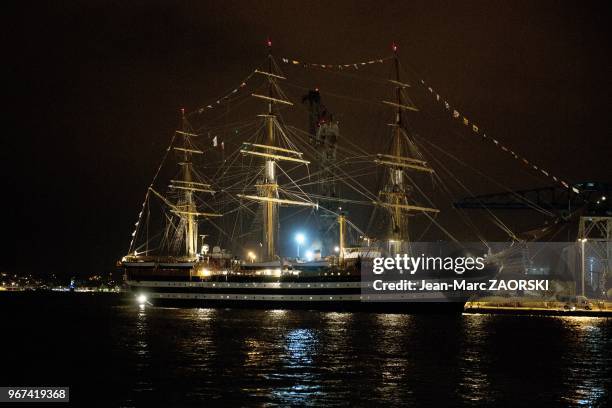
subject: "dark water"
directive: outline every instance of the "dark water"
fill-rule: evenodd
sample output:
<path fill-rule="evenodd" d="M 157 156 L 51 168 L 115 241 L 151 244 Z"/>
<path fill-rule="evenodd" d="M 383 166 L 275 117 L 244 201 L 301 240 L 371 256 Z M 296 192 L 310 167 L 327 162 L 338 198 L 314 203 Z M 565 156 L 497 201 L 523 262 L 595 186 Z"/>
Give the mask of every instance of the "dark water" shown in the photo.
<path fill-rule="evenodd" d="M 2 351 L 0 385 L 70 385 L 73 405 L 110 407 L 119 406 L 381 406 L 612 406 L 612 319 L 601 318 L 468 315 L 450 316 L 388 315 L 328 312 L 142 308 L 107 295 L 18 296 L 1 294 L 0 301 Z"/>

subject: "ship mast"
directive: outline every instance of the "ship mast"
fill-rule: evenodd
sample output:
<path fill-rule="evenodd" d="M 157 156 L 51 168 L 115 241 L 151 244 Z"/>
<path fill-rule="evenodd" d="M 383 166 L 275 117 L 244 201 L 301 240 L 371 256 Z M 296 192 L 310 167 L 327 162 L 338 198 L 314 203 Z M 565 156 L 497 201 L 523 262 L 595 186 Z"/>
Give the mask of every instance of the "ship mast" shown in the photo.
<path fill-rule="evenodd" d="M 264 202 L 263 208 L 263 231 L 262 242 L 264 250 L 263 260 L 273 260 L 276 255 L 277 238 L 279 230 L 278 215 L 278 203 L 273 199 L 278 199 L 278 186 L 275 171 L 275 162 L 273 158 L 269 157 L 265 160 L 264 181 L 259 187 L 259 191 L 261 196 L 271 199 Z M 275 143 L 274 127 L 273 100 L 273 87 L 272 66 L 271 41 L 268 39 L 268 68 L 267 73 L 271 75 L 268 76 L 268 112 L 265 118 L 266 126 L 266 144 L 273 147 Z M 266 149 L 266 153 L 272 154 L 271 149 Z"/>
<path fill-rule="evenodd" d="M 183 204 L 186 214 L 184 214 L 186 219 L 185 246 L 186 253 L 189 258 L 193 258 L 196 256 L 197 250 L 198 225 L 195 217 L 196 207 L 193 197 L 193 189 L 189 188 L 184 188 L 184 204 Z M 189 139 L 184 109 L 182 109 L 182 128 L 184 139 L 183 163 L 181 163 L 183 171 L 183 183 L 187 186 L 191 186 L 192 181 L 192 167 L 191 156 L 193 153 L 188 145 Z"/>
<path fill-rule="evenodd" d="M 415 106 L 405 104 L 403 92 L 409 85 L 401 82 L 397 46 L 393 44 L 395 76 L 388 81 L 395 86 L 395 102 L 383 101 L 383 103 L 395 109 L 395 115 L 394 122 L 388 125 L 392 127 L 392 141 L 389 154 L 379 154 L 375 163 L 388 167 L 388 177 L 383 189 L 379 191 L 379 201 L 374 203 L 381 206 L 387 210 L 390 219 L 388 249 L 391 254 L 401 253 L 404 245 L 410 241 L 408 228 L 410 212 L 438 212 L 437 209 L 412 205 L 407 201 L 412 188 L 407 184 L 404 172 L 408 169 L 430 173 L 434 172 L 426 162 L 406 155 L 411 153 L 405 143 L 408 138 L 402 119 L 402 111 L 419 111 Z"/>
<path fill-rule="evenodd" d="M 170 180 L 169 188 L 179 194 L 176 204 L 157 191 L 153 187 L 149 187 L 149 191 L 159 198 L 165 205 L 169 207 L 170 212 L 176 215 L 180 218 L 180 227 L 178 230 L 185 241 L 184 246 L 184 255 L 190 259 L 194 259 L 197 257 L 198 223 L 198 217 L 203 217 L 207 218 L 216 217 L 220 217 L 223 215 L 216 213 L 199 211 L 195 199 L 195 193 L 213 193 L 216 191 L 211 190 L 211 185 L 194 180 L 194 174 L 192 159 L 193 154 L 204 154 L 201 150 L 195 149 L 190 138 L 198 136 L 190 132 L 190 128 L 183 109 L 181 109 L 181 130 L 176 131 L 177 134 L 183 137 L 183 143 L 181 147 L 171 146 L 173 150 L 177 152 L 182 160 L 179 164 L 181 167 L 181 178 L 174 180 Z M 176 241 L 178 247 L 180 241 Z"/>
<path fill-rule="evenodd" d="M 268 96 L 252 93 L 252 96 L 267 101 L 267 113 L 258 115 L 264 119 L 265 129 L 264 144 L 252 143 L 244 143 L 240 153 L 264 158 L 263 177 L 256 186 L 259 195 L 249 195 L 237 194 L 238 197 L 261 202 L 262 214 L 262 261 L 275 261 L 278 257 L 277 253 L 279 229 L 278 209 L 280 204 L 317 207 L 315 203 L 285 199 L 279 197 L 279 187 L 276 174 L 277 161 L 286 161 L 309 164 L 309 161 L 302 159 L 302 153 L 297 151 L 278 146 L 276 131 L 283 133 L 273 108 L 275 104 L 293 105 L 293 103 L 283 98 L 278 89 L 276 81 L 285 78 L 272 72 L 273 60 L 271 52 L 272 41 L 268 39 L 267 71 L 254 70 L 256 73 L 265 76 L 268 82 Z M 274 94 L 275 89 L 279 95 Z"/>

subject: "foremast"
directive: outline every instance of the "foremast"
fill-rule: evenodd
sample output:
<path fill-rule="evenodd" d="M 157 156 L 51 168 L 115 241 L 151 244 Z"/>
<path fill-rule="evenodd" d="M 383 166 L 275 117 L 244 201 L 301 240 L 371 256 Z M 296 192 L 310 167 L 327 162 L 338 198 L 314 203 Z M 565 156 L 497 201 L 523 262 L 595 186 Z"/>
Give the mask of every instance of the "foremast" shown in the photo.
<path fill-rule="evenodd" d="M 192 159 L 194 155 L 203 155 L 202 151 L 196 148 L 191 139 L 199 135 L 192 133 L 183 109 L 181 109 L 181 128 L 175 133 L 183 139 L 183 143 L 179 146 L 170 146 L 179 155 L 180 178 L 170 180 L 169 189 L 177 194 L 177 200 L 173 202 L 150 186 L 149 190 L 156 196 L 168 207 L 170 212 L 180 218 L 179 225 L 176 229 L 179 239 L 172 240 L 171 251 L 190 260 L 197 260 L 198 234 L 198 217 L 208 218 L 219 217 L 223 215 L 213 212 L 203 212 L 198 209 L 195 195 L 199 193 L 215 193 L 210 184 L 200 182 L 195 171 Z M 180 248 L 180 240 L 184 240 L 184 246 L 182 252 Z"/>
<path fill-rule="evenodd" d="M 183 191 L 183 197 L 182 204 L 177 205 L 179 209 L 184 211 L 183 215 L 186 223 L 185 236 L 185 253 L 190 258 L 195 258 L 197 250 L 198 224 L 196 220 L 196 215 L 197 211 L 193 195 L 197 188 L 193 183 L 193 171 L 191 157 L 196 151 L 188 148 L 189 137 L 185 115 L 183 109 L 182 114 L 182 128 L 184 139 L 183 162 L 181 162 L 182 172 L 183 177 L 182 182 L 183 186 L 173 186 Z"/>

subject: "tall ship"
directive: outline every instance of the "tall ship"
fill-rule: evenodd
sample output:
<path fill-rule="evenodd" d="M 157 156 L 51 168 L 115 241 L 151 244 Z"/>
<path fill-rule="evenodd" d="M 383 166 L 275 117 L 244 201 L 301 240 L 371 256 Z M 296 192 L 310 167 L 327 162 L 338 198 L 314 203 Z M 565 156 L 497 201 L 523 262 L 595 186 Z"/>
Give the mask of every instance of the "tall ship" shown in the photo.
<path fill-rule="evenodd" d="M 440 180 L 430 158 L 419 147 L 409 123 L 419 110 L 407 95 L 412 84 L 403 81 L 397 49 L 385 60 L 391 68 L 391 75 L 383 79 L 389 98 L 379 101 L 386 118 L 379 124 L 386 129 L 379 143 L 380 150 L 368 152 L 341 136 L 340 124 L 324 105 L 318 89 L 303 90 L 301 101 L 292 101 L 281 87 L 287 78 L 278 65 L 269 48 L 264 68 L 255 69 L 248 80 L 259 84 L 249 88 L 245 81 L 226 98 L 230 100 L 240 93 L 244 99 L 233 100 L 241 118 L 235 121 L 222 120 L 209 125 L 194 125 L 196 115 L 181 113 L 180 124 L 145 196 L 128 251 L 118 264 L 123 271 L 126 285 L 140 301 L 156 305 L 208 307 L 285 308 L 398 312 L 461 312 L 465 301 L 461 294 L 433 291 L 404 294 L 374 294 L 370 291 L 372 282 L 363 278 L 371 269 L 373 259 L 413 253 L 417 237 L 412 220 L 425 219 L 427 225 L 448 232 L 437 220 L 440 210 L 428 196 L 426 186 Z M 288 124 L 283 113 L 294 109 L 303 109 L 308 120 L 307 130 Z M 452 272 L 412 275 L 402 279 L 445 281 L 456 279 L 458 275 Z M 241 112 L 245 100 L 259 101 L 260 112 Z M 367 173 L 358 167 L 359 163 L 369 166 Z M 484 276 L 472 276 L 466 279 L 480 280 Z"/>

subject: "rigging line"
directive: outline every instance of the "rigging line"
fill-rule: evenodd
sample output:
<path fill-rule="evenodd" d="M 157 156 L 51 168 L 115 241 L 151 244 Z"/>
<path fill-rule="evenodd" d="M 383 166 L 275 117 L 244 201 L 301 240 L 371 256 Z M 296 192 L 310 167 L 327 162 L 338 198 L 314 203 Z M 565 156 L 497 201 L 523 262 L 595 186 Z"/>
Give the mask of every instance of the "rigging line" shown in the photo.
<path fill-rule="evenodd" d="M 575 186 L 571 186 L 564 180 L 553 175 L 539 166 L 537 166 L 523 156 L 516 154 L 513 150 L 506 147 L 496 139 L 489 137 L 488 138 L 484 132 L 479 132 L 478 126 L 475 126 L 472 122 L 472 129 L 473 133 L 479 135 L 483 139 L 487 139 L 503 150 L 512 155 L 515 160 L 521 159 L 532 171 L 529 173 L 533 173 L 533 169 L 540 177 L 543 173 L 548 178 L 553 179 L 556 183 L 561 185 L 576 194 L 581 193 Z M 455 108 L 453 111 L 453 117 L 459 119 L 463 116 L 463 121 L 466 126 L 469 124 L 469 120 L 465 116 L 460 114 Z M 448 102 L 444 101 L 446 110 L 450 111 L 451 107 Z M 426 89 L 433 95 L 435 92 L 431 86 Z M 419 83 L 424 87 L 427 85 L 424 80 L 420 79 Z M 436 101 L 444 100 L 436 92 Z M 414 71 L 418 78 L 420 75 Z"/>
<path fill-rule="evenodd" d="M 482 242 L 486 244 L 485 240 L 480 231 L 464 211 L 452 206 L 452 202 L 456 201 L 453 196 L 450 190 L 446 184 L 438 174 L 434 173 L 433 176 L 435 180 L 437 180 L 442 187 L 443 192 L 450 198 L 451 202 L 451 207 L 456 211 L 457 211 L 465 223 L 474 231 L 476 235 Z M 430 155 L 440 166 L 445 171 L 452 177 L 454 177 L 452 173 L 433 155 Z M 421 152 L 421 150 L 426 150 L 420 146 L 418 146 L 416 140 L 413 142 L 417 150 L 417 151 L 421 158 L 426 159 Z M 421 190 L 407 173 L 406 176 L 412 184 L 424 195 Z"/>
<path fill-rule="evenodd" d="M 250 180 L 248 179 L 247 178 L 247 183 L 245 183 L 242 189 L 236 191 L 239 191 L 244 193 L 253 183 L 260 175 L 263 171 L 262 167 Z M 239 198 L 228 192 L 224 191 L 227 195 L 227 197 L 242 206 L 242 202 Z M 235 183 L 238 184 L 239 182 Z"/>
<path fill-rule="evenodd" d="M 216 116 L 208 118 L 207 121 L 209 124 L 208 126 L 217 127 L 221 127 L 225 125 L 221 121 L 227 117 L 234 111 L 238 108 L 242 106 L 253 99 L 249 95 L 244 94 L 232 100 L 230 105 L 230 103 L 223 105 L 227 108 L 223 111 L 217 110 L 219 114 Z M 200 131 L 201 127 L 207 126 L 206 125 L 201 125 L 196 131 Z"/>
<path fill-rule="evenodd" d="M 295 58 L 281 57 L 281 61 L 289 66 L 296 65 L 304 67 L 315 66 L 319 66 L 331 68 L 335 68 L 342 69 L 340 67 L 349 68 L 364 66 L 375 65 L 378 63 L 383 63 L 386 61 L 395 58 L 392 56 L 387 56 L 385 57 L 378 57 L 367 60 L 358 61 L 358 62 L 340 64 L 340 63 L 331 64 L 327 64 L 313 63 L 296 60 Z"/>
<path fill-rule="evenodd" d="M 220 233 L 224 235 L 230 239 L 232 238 L 229 234 L 220 227 L 213 221 L 209 219 L 210 224 L 214 226 Z M 242 250 L 243 250 L 247 249 L 238 241 L 233 241 L 233 243 L 238 245 Z"/>
<path fill-rule="evenodd" d="M 363 103 L 377 106 L 381 105 L 379 101 L 370 100 L 336 93 L 328 91 L 327 90 L 323 91 L 319 90 L 319 93 L 324 96 L 327 97 L 331 96 L 332 97 L 346 100 L 359 103 Z M 300 85 L 296 83 L 291 82 L 287 82 L 288 87 L 291 87 L 305 91 L 309 91 L 313 88 Z M 298 105 L 303 107 L 303 104 Z"/>
<path fill-rule="evenodd" d="M 500 219 L 491 212 L 488 208 L 484 207 L 484 210 L 488 213 L 494 224 L 498 226 L 505 232 L 513 239 L 519 241 L 519 240 L 511 229 L 506 226 Z M 474 197 L 474 194 L 456 177 L 434 156 L 430 155 L 443 169 L 451 178 L 471 196 Z M 443 180 L 438 176 L 435 177 L 439 181 L 440 185 L 445 186 Z M 443 151 L 443 153 L 450 154 Z M 477 235 L 480 234 L 476 231 Z"/>
<path fill-rule="evenodd" d="M 347 171 L 351 176 L 355 177 L 359 177 L 376 172 L 375 163 L 372 161 L 363 161 L 371 166 L 366 166 L 352 169 Z M 309 180 L 313 177 L 326 173 L 326 169 L 320 169 L 320 170 L 302 177 L 295 180 L 296 183 L 299 183 L 303 186 L 316 184 L 320 181 L 310 181 L 307 183 L 301 183 L 304 180 Z M 334 175 L 335 176 L 326 180 L 333 181 L 342 181 L 347 178 Z M 300 166 L 296 166 L 288 170 L 290 171 L 296 170 Z M 365 173 L 359 173 L 364 171 L 366 170 L 370 170 Z M 369 169 L 374 168 L 373 172 Z M 340 165 L 342 161 L 336 164 Z M 356 174 L 350 174 L 352 173 L 358 173 Z"/>
<path fill-rule="evenodd" d="M 279 115 L 279 120 L 276 120 L 272 122 L 274 123 L 276 130 L 277 128 L 280 133 L 280 135 L 282 139 L 286 144 L 286 145 L 289 149 L 298 150 L 298 146 L 294 144 L 284 131 L 283 126 L 281 126 L 281 120 L 283 125 L 284 125 L 284 121 L 282 120 L 282 116 Z"/>
<path fill-rule="evenodd" d="M 335 164 L 331 164 L 330 167 L 334 167 L 340 172 L 344 173 L 344 176 L 348 179 L 349 179 L 366 191 L 366 194 L 362 191 L 361 191 L 352 185 L 346 182 L 345 183 L 346 185 L 363 196 L 371 200 L 374 199 L 375 201 L 375 196 L 371 195 L 372 196 L 368 196 L 368 194 L 371 194 L 366 188 L 357 181 L 355 180 L 341 168 L 337 165 Z M 313 148 L 314 150 L 314 147 L 310 147 Z"/>
<path fill-rule="evenodd" d="M 434 225 L 432 221 L 430 220 L 426 227 L 423 230 L 416 240 L 415 242 L 421 242 L 423 238 L 431 228 L 432 225 Z"/>
<path fill-rule="evenodd" d="M 307 151 L 313 158 L 317 158 L 320 154 L 316 148 L 316 147 L 312 145 L 311 141 L 314 137 L 313 135 L 298 128 L 291 126 L 287 126 L 287 131 L 294 136 L 297 143 L 301 143 L 303 147 L 305 152 Z M 304 139 L 300 134 L 308 136 Z"/>
<path fill-rule="evenodd" d="M 332 197 L 324 196 L 313 194 L 309 194 L 309 196 L 313 197 L 318 198 L 324 201 L 329 201 L 354 204 L 368 206 L 373 206 L 372 202 L 370 201 L 364 201 L 354 200 L 336 197 Z"/>
<path fill-rule="evenodd" d="M 280 218 L 278 223 L 282 223 L 293 217 L 300 214 L 301 212 L 313 210 L 309 207 L 302 207 L 298 209 L 296 209 L 290 214 Z"/>
<path fill-rule="evenodd" d="M 380 84 L 384 84 L 388 82 L 385 78 L 384 80 L 379 77 L 370 76 L 361 74 L 364 71 L 360 71 L 360 75 L 354 73 L 350 73 L 344 70 L 340 71 L 327 69 L 314 66 L 311 66 L 314 70 L 333 74 L 349 78 L 354 79 L 364 80 Z M 394 57 L 390 57 L 382 59 L 384 60 L 389 59 Z M 305 68 L 309 68 L 311 67 L 301 66 L 300 67 Z"/>
<path fill-rule="evenodd" d="M 282 173 L 286 175 L 289 179 L 300 191 L 301 192 L 306 195 L 306 193 L 301 189 L 299 185 L 297 185 L 289 175 L 283 170 L 281 166 L 277 165 L 275 166 L 280 169 Z M 309 200 L 307 201 L 313 204 L 312 200 Z M 281 189 L 280 186 L 279 189 Z M 285 191 L 284 188 L 283 191 Z"/>
<path fill-rule="evenodd" d="M 169 236 L 170 232 L 170 228 L 172 227 L 176 233 L 177 229 L 172 218 L 164 211 L 163 213 L 167 220 L 166 226 L 165 230 L 164 235 L 161 240 L 160 245 L 162 248 L 166 246 L 167 246 L 169 250 L 169 244 L 170 238 Z"/>
<path fill-rule="evenodd" d="M 552 217 L 555 215 L 553 213 L 539 206 L 535 203 L 528 199 L 519 195 L 508 187 L 500 183 L 488 176 L 484 173 L 464 162 L 454 155 L 437 146 L 437 145 L 430 141 L 419 137 L 423 141 L 427 143 L 437 150 L 453 159 L 458 163 L 490 181 L 505 191 L 516 197 L 519 201 L 523 201 L 535 210 L 540 212 L 545 215 Z"/>
<path fill-rule="evenodd" d="M 223 178 L 227 172 L 228 172 L 230 167 L 226 167 L 225 170 L 222 165 L 218 170 L 215 175 L 215 178 Z M 240 150 L 239 148 L 235 151 L 226 160 L 228 160 L 234 156 L 230 165 L 233 165 L 238 158 L 241 157 Z M 246 140 L 250 141 L 255 138 L 258 133 L 264 128 L 264 126 L 263 122 L 262 122 L 259 127 L 252 136 Z M 224 169 L 225 171 L 219 176 L 219 172 Z M 251 163 L 252 165 L 252 160 Z"/>
<path fill-rule="evenodd" d="M 317 176 L 325 173 L 328 171 L 324 168 L 320 168 L 319 170 L 313 173 L 308 172 L 310 173 L 308 175 L 303 177 L 296 180 L 296 182 L 300 182 L 307 179 L 310 180 L 313 176 Z M 345 158 L 347 159 L 342 159 L 333 164 L 335 166 L 339 166 L 350 160 L 350 158 Z M 357 169 L 353 169 L 349 171 L 355 172 L 362 171 L 362 170 L 363 169 L 359 168 Z M 313 146 L 306 145 L 307 149 L 312 149 L 314 150 Z M 295 170 L 298 166 L 294 166 L 291 170 Z M 318 153 L 315 151 L 314 155 L 318 157 Z M 330 164 L 331 168 L 332 164 Z M 371 164 L 374 165 L 374 163 Z M 347 174 L 349 173 L 344 173 Z"/>
<path fill-rule="evenodd" d="M 513 231 L 509 228 L 496 216 L 489 210 L 485 209 L 493 223 L 498 226 L 508 235 L 515 240 L 516 237 Z M 453 175 L 451 171 L 446 168 L 435 156 L 432 156 L 436 162 L 448 175 L 451 178 L 471 196 L 473 196 L 473 194 L 458 178 Z M 457 212 L 459 212 L 466 223 L 467 224 L 473 226 L 474 231 L 481 241 L 485 242 L 484 238 L 481 235 L 477 227 L 472 223 L 470 218 L 461 209 L 461 211 L 453 206 Z M 440 176 L 435 175 L 436 179 L 440 184 L 445 192 L 453 199 L 453 196 L 449 189 L 444 182 Z"/>
<path fill-rule="evenodd" d="M 367 198 L 376 201 L 376 196 L 371 194 L 368 189 L 363 186 L 362 184 L 355 180 L 349 175 L 341 168 L 337 166 L 332 163 L 330 167 L 334 167 L 340 172 L 344 173 L 345 176 L 350 180 L 360 187 L 365 190 L 366 194 L 360 191 L 352 185 L 348 183 L 343 183 L 345 184 L 352 189 L 358 192 Z"/>
<path fill-rule="evenodd" d="M 171 150 L 176 137 L 177 132 L 173 132 L 170 143 L 159 165 L 149 186 L 147 189 L 140 213 L 139 214 L 135 229 L 132 235 L 132 237 L 128 251 L 130 253 L 132 252 L 135 239 L 138 233 L 142 218 L 143 213 L 147 202 L 149 198 L 151 189 L 156 181 L 163 166 Z"/>
<path fill-rule="evenodd" d="M 161 236 L 161 231 L 153 236 L 144 243 L 143 243 L 135 249 L 135 252 L 137 252 L 141 249 L 146 246 L 152 241 Z M 138 253 L 141 254 L 147 252 L 151 252 L 156 250 L 159 248 L 155 248 L 155 249 L 146 250 L 146 251 Z"/>
<path fill-rule="evenodd" d="M 513 196 L 520 201 L 525 203 L 531 208 L 536 211 L 541 213 L 546 216 L 551 217 L 555 216 L 553 213 L 538 205 L 534 202 L 512 190 L 508 187 L 488 176 L 486 174 L 471 166 L 457 157 L 445 151 L 441 148 L 437 146 L 432 142 L 428 141 L 430 145 L 441 151 L 445 154 L 450 156 L 458 163 L 490 181 L 503 190 L 509 193 Z M 469 192 L 471 197 L 476 198 L 473 193 Z M 485 207 L 484 203 L 480 203 Z"/>
<path fill-rule="evenodd" d="M 309 199 L 309 195 L 303 196 L 305 195 L 300 195 L 296 193 L 289 191 L 283 189 L 279 187 L 279 191 L 283 192 L 286 196 L 295 200 L 299 201 L 299 199 L 302 199 L 311 204 L 313 205 L 311 206 L 317 205 Z"/>
<path fill-rule="evenodd" d="M 300 184 L 302 187 L 321 184 L 319 183 L 323 182 L 328 183 L 342 182 L 344 178 L 336 177 L 331 177 L 327 178 L 322 178 L 319 180 L 306 183 L 302 183 Z M 363 177 L 375 174 L 378 172 L 374 171 L 369 171 L 364 173 L 354 174 L 353 177 Z"/>
<path fill-rule="evenodd" d="M 345 218 L 345 222 L 351 226 L 359 233 L 364 236 L 366 235 L 364 231 L 363 231 L 355 224 L 347 218 Z M 326 208 L 324 207 L 319 207 L 322 209 L 336 216 L 337 217 L 339 217 L 341 214 L 334 211 Z"/>
<path fill-rule="evenodd" d="M 223 126 L 207 128 L 201 128 L 197 131 L 199 135 L 205 135 L 208 139 L 206 142 L 208 149 L 214 150 L 212 144 L 214 137 L 221 136 L 225 142 L 233 142 L 235 136 L 237 138 L 241 131 L 250 133 L 251 128 L 259 124 L 259 120 L 252 119 L 247 122 L 243 121 L 244 122 L 230 124 Z"/>
<path fill-rule="evenodd" d="M 432 223 L 433 223 L 442 231 L 453 241 L 458 244 L 460 244 L 460 242 L 447 230 L 439 223 L 435 220 L 435 218 L 431 216 L 428 212 L 423 212 L 427 218 L 429 218 Z"/>
<path fill-rule="evenodd" d="M 247 203 L 249 204 L 239 203 L 237 207 L 222 214 L 224 216 L 238 212 L 241 210 L 246 210 L 252 214 L 256 216 L 257 212 L 248 207 L 248 205 L 256 206 L 259 203 L 255 201 L 252 202 Z"/>
<path fill-rule="evenodd" d="M 294 180 L 296 183 L 300 183 L 301 186 L 314 185 L 318 184 L 322 180 L 329 182 L 341 182 L 347 179 L 345 177 L 341 177 L 336 175 L 329 177 L 322 178 L 315 180 L 310 180 L 314 177 L 316 177 L 326 173 L 326 169 L 322 169 L 313 173 Z M 377 170 L 372 171 L 367 168 L 357 168 L 355 169 L 351 169 L 349 174 L 354 177 L 360 177 L 374 173 Z M 303 183 L 301 182 L 308 179 L 308 182 Z"/>
<path fill-rule="evenodd" d="M 366 229 L 367 234 L 365 235 L 370 235 L 370 231 L 372 231 L 372 226 L 376 214 L 379 210 L 378 206 L 373 206 L 372 210 L 370 214 L 370 217 L 367 224 Z"/>
<path fill-rule="evenodd" d="M 472 221 L 466 215 L 459 211 L 459 214 L 463 220 L 473 231 L 481 242 L 482 242 L 488 247 L 486 241 L 482 235 L 480 231 Z M 420 193 L 424 195 L 422 191 L 410 176 L 407 173 L 406 176 L 410 182 Z M 440 179 L 440 183 L 445 193 L 452 197 L 448 188 L 441 180 L 441 178 L 437 177 Z M 426 230 L 421 234 L 422 237 L 432 224 L 430 223 Z M 435 205 L 428 198 L 426 195 L 426 197 L 432 206 Z M 455 208 L 456 212 L 459 210 Z M 445 168 L 443 169 L 448 172 Z M 451 206 L 453 207 L 451 202 Z"/>
<path fill-rule="evenodd" d="M 208 136 L 208 143 L 212 145 L 215 136 L 220 136 L 226 142 L 234 142 L 234 139 L 241 139 L 242 134 L 247 133 L 251 133 L 261 122 L 256 118 L 251 118 L 248 122 L 246 121 L 239 123 L 230 124 L 226 126 L 222 126 L 211 128 L 207 128 L 199 130 L 200 134 Z"/>
<path fill-rule="evenodd" d="M 300 182 L 300 186 L 305 187 L 303 186 L 317 185 L 322 182 L 328 183 L 343 182 L 347 178 L 335 175 L 328 177 L 321 177 L 316 180 L 314 180 L 302 183 L 301 181 L 308 177 L 303 177 L 300 179 L 295 180 L 296 183 Z M 348 173 L 353 177 L 359 177 L 359 178 L 377 173 L 377 169 L 363 168 L 356 168 L 358 169 L 353 169 Z M 318 176 L 325 172 L 321 169 L 320 171 L 313 173 L 312 176 Z"/>
<path fill-rule="evenodd" d="M 251 101 L 253 100 L 251 99 L 250 94 L 248 95 L 242 95 L 233 100 L 232 109 L 221 112 L 218 116 L 211 118 L 208 119 L 209 123 L 211 122 L 213 123 L 219 121 L 223 119 L 227 116 L 233 111 L 239 107 Z M 261 88 L 261 86 L 258 88 L 254 88 L 257 89 Z"/>
<path fill-rule="evenodd" d="M 239 93 L 240 89 L 245 88 L 248 82 L 252 77 L 256 73 L 254 68 L 249 75 L 241 81 L 240 85 L 224 95 L 224 96 L 217 98 L 216 101 L 209 104 L 201 107 L 187 115 L 187 118 L 190 118 L 192 115 L 204 113 L 207 109 L 215 109 L 216 105 L 220 105 L 220 102 L 227 99 L 233 95 Z"/>
<path fill-rule="evenodd" d="M 368 152 L 361 147 L 353 143 L 347 138 L 343 137 L 345 136 L 338 135 L 338 138 L 343 140 L 343 141 L 356 148 L 357 152 L 367 156 L 371 156 L 371 153 Z M 314 137 L 310 133 L 303 130 L 294 126 L 287 126 L 288 129 L 292 130 L 297 133 L 300 133 L 304 135 L 308 136 L 309 139 Z M 340 144 L 336 144 L 336 148 L 340 150 L 345 150 L 352 154 L 356 154 L 356 152 L 353 152 L 348 149 Z M 303 142 L 306 143 L 316 152 L 315 148 L 305 141 Z M 297 139 L 301 139 L 297 134 L 296 135 Z"/>
<path fill-rule="evenodd" d="M 553 216 L 555 215 L 548 211 L 527 199 L 519 195 L 515 192 L 511 190 L 507 187 L 499 183 L 493 179 L 464 162 L 455 156 L 451 155 L 454 160 L 473 171 L 499 186 L 501 188 L 515 196 L 521 201 L 523 201 L 532 206 L 534 210 L 539 211 L 548 216 Z M 431 141 L 426 141 L 428 143 L 444 153 L 450 155 L 450 153 L 448 153 L 441 148 L 437 146 Z M 454 129 L 451 129 L 451 132 L 456 135 L 467 140 L 468 140 L 464 135 L 458 132 Z M 423 111 L 426 115 L 433 119 L 435 119 L 429 112 Z M 415 132 L 414 136 L 416 140 L 416 138 L 422 139 Z M 531 172 L 527 173 L 535 178 L 535 175 Z"/>
<path fill-rule="evenodd" d="M 249 125 L 253 123 L 258 122 L 256 119 L 251 117 L 252 118 L 246 119 L 236 120 L 232 122 L 225 122 L 217 124 L 213 124 L 205 123 L 198 128 L 196 134 L 201 135 L 207 132 L 220 131 L 232 127 L 243 127 Z"/>

